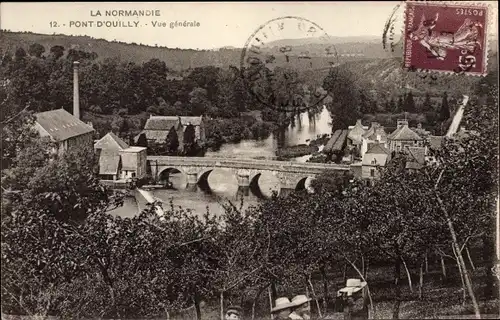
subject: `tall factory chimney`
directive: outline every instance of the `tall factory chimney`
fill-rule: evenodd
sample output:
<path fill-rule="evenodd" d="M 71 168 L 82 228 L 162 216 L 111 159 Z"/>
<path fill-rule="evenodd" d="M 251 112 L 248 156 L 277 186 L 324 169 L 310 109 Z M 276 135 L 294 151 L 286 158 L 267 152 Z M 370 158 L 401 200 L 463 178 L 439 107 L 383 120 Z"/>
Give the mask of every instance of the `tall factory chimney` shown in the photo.
<path fill-rule="evenodd" d="M 79 98 L 79 79 L 78 75 L 79 71 L 79 62 L 74 60 L 73 65 L 73 114 L 76 118 L 80 119 Z"/>

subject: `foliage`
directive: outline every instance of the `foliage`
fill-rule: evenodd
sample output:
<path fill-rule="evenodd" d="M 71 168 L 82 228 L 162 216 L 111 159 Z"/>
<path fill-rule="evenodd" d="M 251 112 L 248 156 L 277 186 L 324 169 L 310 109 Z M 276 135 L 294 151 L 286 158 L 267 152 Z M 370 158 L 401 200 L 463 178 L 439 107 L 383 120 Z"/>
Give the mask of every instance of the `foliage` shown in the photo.
<path fill-rule="evenodd" d="M 174 127 L 171 127 L 168 134 L 166 138 L 166 147 L 168 152 L 173 153 L 177 152 L 177 150 L 179 146 L 179 142 L 177 132 Z"/>
<path fill-rule="evenodd" d="M 338 129 L 347 129 L 348 126 L 356 122 L 360 114 L 361 110 L 359 110 L 359 93 L 356 88 L 354 74 L 344 67 L 338 67 L 333 69 L 325 79 L 323 86 L 332 98 L 331 102 L 327 104 L 327 108 L 334 117 L 332 119 L 332 130 L 334 131 Z"/>
<path fill-rule="evenodd" d="M 142 147 L 148 147 L 148 143 L 147 138 L 145 133 L 144 132 L 140 134 L 137 140 L 137 141 L 136 145 Z"/>
<path fill-rule="evenodd" d="M 444 121 L 450 118 L 450 111 L 448 103 L 448 97 L 446 93 L 444 93 L 442 99 L 442 101 L 440 111 L 440 116 L 439 120 L 442 121 Z"/>

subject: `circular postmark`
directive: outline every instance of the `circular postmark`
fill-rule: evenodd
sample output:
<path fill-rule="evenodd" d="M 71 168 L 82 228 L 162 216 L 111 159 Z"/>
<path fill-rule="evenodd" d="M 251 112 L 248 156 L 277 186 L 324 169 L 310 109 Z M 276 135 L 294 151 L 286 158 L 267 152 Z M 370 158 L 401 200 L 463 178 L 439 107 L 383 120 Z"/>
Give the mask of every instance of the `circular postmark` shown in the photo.
<path fill-rule="evenodd" d="M 242 76 L 251 94 L 261 103 L 270 108 L 283 112 L 300 112 L 316 106 L 322 103 L 328 95 L 327 91 L 322 88 L 322 80 L 331 70 L 339 65 L 338 53 L 329 35 L 317 24 L 307 19 L 294 16 L 287 16 L 270 20 L 259 27 L 248 39 L 241 53 L 240 68 Z"/>
<path fill-rule="evenodd" d="M 404 3 L 400 2 L 395 6 L 387 20 L 385 24 L 383 29 L 382 40 L 382 45 L 385 50 L 394 56 L 402 56 L 403 49 L 404 25 Z"/>

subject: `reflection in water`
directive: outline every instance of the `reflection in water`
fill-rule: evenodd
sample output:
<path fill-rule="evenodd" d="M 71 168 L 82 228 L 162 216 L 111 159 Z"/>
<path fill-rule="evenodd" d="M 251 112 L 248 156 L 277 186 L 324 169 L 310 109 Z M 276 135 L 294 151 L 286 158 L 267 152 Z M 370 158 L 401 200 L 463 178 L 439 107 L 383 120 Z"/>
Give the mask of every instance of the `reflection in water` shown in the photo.
<path fill-rule="evenodd" d="M 246 158 L 267 159 L 276 159 L 275 150 L 280 146 L 291 146 L 299 144 L 305 144 L 319 135 L 331 133 L 330 118 L 329 112 L 324 107 L 321 112 L 314 115 L 305 112 L 296 117 L 295 124 L 263 140 L 245 140 L 235 144 L 225 144 L 218 152 L 207 152 L 206 157 Z M 208 193 L 201 190 L 193 191 L 186 190 L 187 178 L 183 173 L 170 172 L 170 180 L 176 190 L 157 190 L 151 191 L 154 197 L 164 202 L 167 207 L 171 200 L 175 207 L 180 206 L 186 209 L 191 209 L 200 214 L 204 213 L 207 209 L 214 213 L 221 212 L 221 207 L 218 202 L 227 199 L 238 205 L 242 199 L 237 197 L 238 186 L 235 174 L 229 169 L 221 169 L 217 168 L 210 173 L 207 179 L 210 189 Z M 253 181 L 252 186 L 258 185 L 263 196 L 270 197 L 273 191 L 279 191 L 279 179 L 270 173 L 263 172 L 257 182 Z M 123 216 L 132 216 L 138 211 L 138 205 L 128 198 L 126 204 L 123 208 L 116 209 L 114 213 Z M 255 189 L 253 194 L 251 190 L 248 196 L 244 196 L 244 208 L 257 204 L 259 199 L 254 193 L 259 194 Z M 304 162 L 309 159 L 310 155 L 292 159 L 298 162 Z M 307 187 L 310 181 L 305 181 Z"/>
<path fill-rule="evenodd" d="M 224 144 L 219 151 L 214 152 L 208 151 L 205 156 L 210 157 L 224 157 L 233 158 L 237 157 L 244 158 L 255 158 L 276 159 L 275 150 L 280 146 L 291 146 L 301 144 L 306 144 L 309 140 L 313 140 L 319 135 L 331 133 L 331 119 L 328 110 L 324 107 L 321 112 L 314 115 L 307 112 L 303 112 L 296 118 L 294 127 L 291 126 L 278 132 L 263 140 L 244 140 L 238 143 L 232 144 Z"/>

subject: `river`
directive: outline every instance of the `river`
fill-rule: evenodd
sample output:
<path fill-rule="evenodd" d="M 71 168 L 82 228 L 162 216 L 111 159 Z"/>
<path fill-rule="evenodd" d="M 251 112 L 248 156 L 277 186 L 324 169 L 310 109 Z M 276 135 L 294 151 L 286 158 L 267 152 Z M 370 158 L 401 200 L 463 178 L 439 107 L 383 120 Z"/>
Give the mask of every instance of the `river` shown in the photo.
<path fill-rule="evenodd" d="M 321 112 L 311 116 L 306 112 L 299 115 L 286 129 L 274 134 L 263 140 L 246 140 L 233 144 L 224 144 L 219 151 L 206 153 L 205 157 L 245 158 L 276 159 L 275 152 L 279 146 L 291 146 L 299 144 L 306 144 L 311 140 L 316 139 L 318 135 L 331 134 L 331 117 L 325 106 Z M 207 179 L 212 193 L 208 194 L 200 190 L 194 191 L 185 190 L 187 184 L 187 180 L 184 174 L 170 174 L 170 180 L 177 190 L 155 190 L 150 193 L 156 199 L 161 200 L 167 207 L 172 202 L 175 207 L 179 206 L 201 213 L 206 212 L 207 208 L 212 212 L 217 213 L 221 211 L 220 201 L 229 200 L 240 204 L 242 199 L 237 197 L 238 184 L 235 176 L 227 169 L 214 169 Z M 112 213 L 124 217 L 131 217 L 144 207 L 144 203 L 137 203 L 134 198 L 126 198 L 125 205 L 112 211 Z M 271 196 L 273 191 L 278 191 L 279 182 L 275 176 L 263 173 L 259 180 L 259 186 L 264 196 Z M 251 194 L 243 198 L 243 208 L 257 204 L 258 198 Z M 300 162 L 305 162 L 311 156 L 307 155 L 290 160 Z"/>

